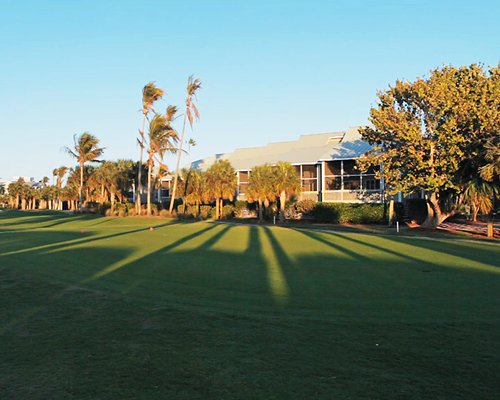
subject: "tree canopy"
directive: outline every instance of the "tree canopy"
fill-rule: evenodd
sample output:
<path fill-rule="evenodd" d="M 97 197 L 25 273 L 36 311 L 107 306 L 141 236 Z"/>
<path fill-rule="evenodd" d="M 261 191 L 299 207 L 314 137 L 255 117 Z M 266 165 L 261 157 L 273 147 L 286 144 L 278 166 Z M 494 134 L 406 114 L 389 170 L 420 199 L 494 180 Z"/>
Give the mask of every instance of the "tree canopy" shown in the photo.
<path fill-rule="evenodd" d="M 498 138 L 500 131 L 500 66 L 488 70 L 479 65 L 474 64 L 467 67 L 446 66 L 431 71 L 429 78 L 419 78 L 412 82 L 398 80 L 395 85 L 384 91 L 378 93 L 378 105 L 370 110 L 370 121 L 374 126 L 363 129 L 362 137 L 375 147 L 359 163 L 365 169 L 372 165 L 383 165 L 380 175 L 390 193 L 425 191 L 428 203 L 429 215 L 425 225 L 436 226 L 455 212 L 465 189 L 466 182 L 479 175 L 488 164 L 488 147 Z"/>

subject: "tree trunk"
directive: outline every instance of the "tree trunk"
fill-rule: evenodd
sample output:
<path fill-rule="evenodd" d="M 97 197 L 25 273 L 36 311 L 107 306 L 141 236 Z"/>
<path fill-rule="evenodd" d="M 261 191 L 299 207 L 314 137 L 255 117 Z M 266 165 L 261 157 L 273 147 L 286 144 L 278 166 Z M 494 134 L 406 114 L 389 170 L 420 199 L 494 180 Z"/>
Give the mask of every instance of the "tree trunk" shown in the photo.
<path fill-rule="evenodd" d="M 115 195 L 114 191 L 110 191 L 110 196 L 111 210 L 114 211 L 115 199 Z"/>
<path fill-rule="evenodd" d="M 258 218 L 260 223 L 264 222 L 263 221 L 263 204 L 262 200 L 259 199 L 258 202 Z"/>
<path fill-rule="evenodd" d="M 79 192 L 79 196 L 80 210 L 82 210 L 83 206 L 83 163 L 80 163 L 80 179 Z"/>
<path fill-rule="evenodd" d="M 144 134 L 146 118 L 146 114 L 143 114 L 143 117 L 142 128 L 140 132 L 141 139 L 140 144 L 140 159 L 138 167 L 138 181 L 136 193 L 136 211 L 137 215 L 141 215 L 141 204 L 142 182 L 142 162 L 143 156 L 144 138 Z"/>
<path fill-rule="evenodd" d="M 285 191 L 281 191 L 280 196 L 280 206 L 279 219 L 280 223 L 284 223 L 285 221 L 285 213 L 286 197 L 286 193 Z"/>
<path fill-rule="evenodd" d="M 149 152 L 148 169 L 147 192 L 147 215 L 151 217 L 151 187 L 152 163 L 152 159 L 153 155 Z"/>
<path fill-rule="evenodd" d="M 183 126 L 179 143 L 177 158 L 176 167 L 174 178 L 174 182 L 172 191 L 171 195 L 171 199 L 169 208 L 169 212 L 172 213 L 175 199 L 176 192 L 178 181 L 180 163 L 183 143 L 185 133 L 186 119 L 186 115 L 187 113 L 184 114 Z"/>
<path fill-rule="evenodd" d="M 219 199 L 217 196 L 215 200 L 216 206 L 216 218 L 214 219 L 218 220 L 220 215 L 219 210 Z"/>
<path fill-rule="evenodd" d="M 448 218 L 453 215 L 455 211 L 448 213 L 443 212 L 439 204 L 439 201 L 436 193 L 434 191 L 430 196 L 426 195 L 427 209 L 427 216 L 425 220 L 421 226 L 427 228 L 435 228 L 438 226 Z"/>
<path fill-rule="evenodd" d="M 393 225 L 395 215 L 394 214 L 394 199 L 391 199 L 389 203 L 388 220 L 388 225 L 391 226 Z"/>

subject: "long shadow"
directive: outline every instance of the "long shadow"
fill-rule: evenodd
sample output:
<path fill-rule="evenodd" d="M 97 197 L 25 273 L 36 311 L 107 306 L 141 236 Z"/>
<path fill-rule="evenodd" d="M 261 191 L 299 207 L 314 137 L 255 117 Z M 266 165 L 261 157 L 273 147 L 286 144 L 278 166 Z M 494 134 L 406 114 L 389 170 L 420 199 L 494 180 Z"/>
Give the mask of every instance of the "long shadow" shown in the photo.
<path fill-rule="evenodd" d="M 477 243 L 482 247 L 479 251 L 478 248 L 475 244 L 464 242 L 457 243 L 449 241 L 429 240 L 409 239 L 405 238 L 398 240 L 392 237 L 391 238 L 387 237 L 386 239 L 393 242 L 409 245 L 421 248 L 425 250 L 434 251 L 442 253 L 445 252 L 454 256 L 488 265 L 495 268 L 500 268 L 500 245 L 494 245 Z"/>
<path fill-rule="evenodd" d="M 358 253 L 351 250 L 334 242 L 326 240 L 325 238 L 321 237 L 320 233 L 311 230 L 307 230 L 292 228 L 295 231 L 309 238 L 311 238 L 340 252 L 343 253 L 353 259 L 356 259 L 363 262 L 369 262 L 370 258 Z"/>
<path fill-rule="evenodd" d="M 386 248 L 366 241 L 362 241 L 349 235 L 340 234 L 332 232 L 324 232 L 325 234 L 345 239 L 354 243 L 366 246 L 400 258 L 406 261 L 411 260 L 416 266 L 429 266 L 441 268 L 448 267 L 440 263 L 431 261 L 433 259 L 425 259 L 416 257 L 404 252 L 398 251 L 391 249 L 389 245 Z M 409 241 L 404 239 L 400 242 L 398 242 L 393 239 L 392 240 L 397 243 L 413 246 L 414 242 L 419 240 L 417 239 L 410 239 Z M 440 253 L 444 253 L 443 249 L 448 245 L 446 242 L 440 242 L 440 248 L 436 248 L 435 251 Z M 499 266 L 490 262 L 483 263 L 490 267 L 498 268 Z M 383 240 L 391 240 L 385 237 L 383 237 Z M 426 248 L 424 245 L 420 247 Z M 460 258 L 462 256 L 456 256 Z M 462 257 L 464 259 L 468 259 L 463 257 Z"/>
<path fill-rule="evenodd" d="M 213 235 L 199 246 L 195 249 L 198 251 L 200 250 L 204 251 L 208 250 L 220 240 L 226 234 L 228 230 L 232 228 L 230 225 L 226 225 L 218 232 L 214 235 Z"/>
<path fill-rule="evenodd" d="M 44 245 L 34 247 L 26 249 L 17 250 L 12 252 L 0 253 L 0 256 L 8 256 L 13 254 L 28 253 L 33 252 L 39 250 L 48 250 L 57 251 L 65 248 L 71 246 L 96 242 L 103 240 L 127 235 L 143 231 L 149 230 L 149 227 L 139 227 L 141 228 L 116 233 L 94 237 L 90 236 L 94 233 L 92 232 L 81 233 L 84 235 L 88 235 L 86 237 L 79 239 L 72 239 L 54 244 Z M 171 225 L 170 223 L 163 223 L 165 224 L 156 225 L 155 228 L 159 228 Z"/>

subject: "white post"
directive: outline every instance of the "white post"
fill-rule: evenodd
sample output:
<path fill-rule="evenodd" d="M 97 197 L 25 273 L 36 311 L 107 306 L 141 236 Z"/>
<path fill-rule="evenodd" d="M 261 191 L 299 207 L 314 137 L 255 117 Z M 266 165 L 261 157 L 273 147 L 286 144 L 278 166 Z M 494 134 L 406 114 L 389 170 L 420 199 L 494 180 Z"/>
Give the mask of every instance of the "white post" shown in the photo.
<path fill-rule="evenodd" d="M 401 232 L 400 231 L 399 226 L 399 221 L 396 221 L 397 233 Z"/>

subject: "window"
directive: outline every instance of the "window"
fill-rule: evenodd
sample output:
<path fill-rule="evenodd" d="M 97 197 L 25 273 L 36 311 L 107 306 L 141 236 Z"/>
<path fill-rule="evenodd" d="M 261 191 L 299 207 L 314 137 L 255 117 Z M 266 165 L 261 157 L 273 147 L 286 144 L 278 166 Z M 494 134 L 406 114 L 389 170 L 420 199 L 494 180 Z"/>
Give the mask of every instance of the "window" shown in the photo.
<path fill-rule="evenodd" d="M 380 180 L 374 178 L 376 177 L 372 176 L 367 176 L 363 175 L 363 189 L 368 190 L 380 190 Z"/>
<path fill-rule="evenodd" d="M 352 176 L 343 176 L 343 180 L 344 190 L 359 190 L 361 186 L 361 181 L 360 176 L 354 176 L 356 175 Z"/>
<path fill-rule="evenodd" d="M 325 176 L 340 175 L 341 173 L 341 161 L 329 161 L 325 163 Z"/>
<path fill-rule="evenodd" d="M 325 178 L 325 182 L 326 190 L 341 190 L 342 188 L 342 181 L 340 176 L 336 176 L 338 177 L 327 177 Z"/>
<path fill-rule="evenodd" d="M 317 174 L 317 165 L 301 165 L 299 173 L 301 174 L 301 182 L 302 190 L 307 192 L 308 191 L 318 191 Z"/>
<path fill-rule="evenodd" d="M 249 181 L 250 172 L 248 171 L 239 171 L 238 174 L 238 194 L 242 194 L 246 193 Z"/>

